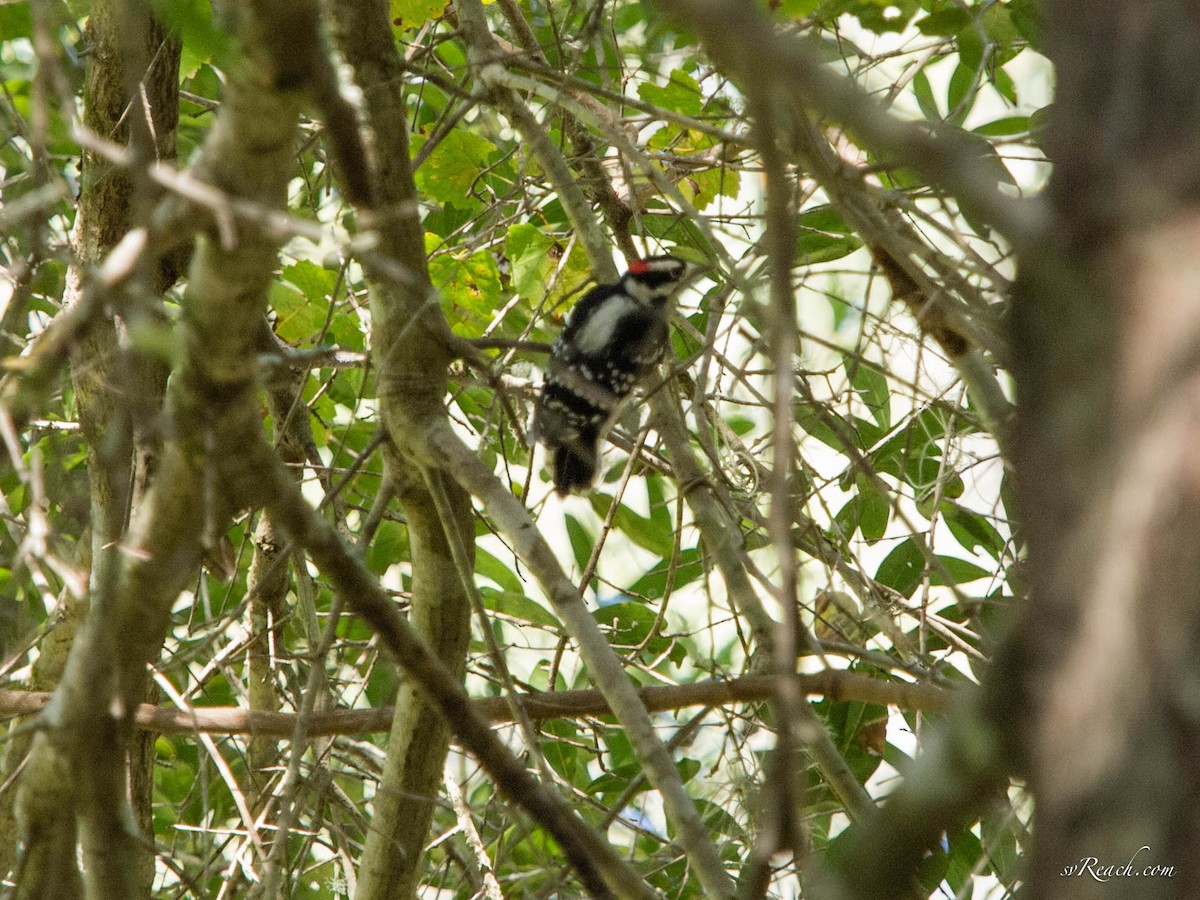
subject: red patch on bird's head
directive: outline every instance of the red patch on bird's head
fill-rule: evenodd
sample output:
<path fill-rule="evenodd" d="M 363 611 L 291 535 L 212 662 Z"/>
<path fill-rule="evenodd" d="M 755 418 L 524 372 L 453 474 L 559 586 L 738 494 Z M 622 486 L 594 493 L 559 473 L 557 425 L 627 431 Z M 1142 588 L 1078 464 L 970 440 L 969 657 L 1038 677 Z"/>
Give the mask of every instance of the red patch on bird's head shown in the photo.
<path fill-rule="evenodd" d="M 649 261 L 644 259 L 640 259 L 632 262 L 629 266 L 629 273 L 636 275 L 645 273 L 651 270 L 651 265 Z"/>

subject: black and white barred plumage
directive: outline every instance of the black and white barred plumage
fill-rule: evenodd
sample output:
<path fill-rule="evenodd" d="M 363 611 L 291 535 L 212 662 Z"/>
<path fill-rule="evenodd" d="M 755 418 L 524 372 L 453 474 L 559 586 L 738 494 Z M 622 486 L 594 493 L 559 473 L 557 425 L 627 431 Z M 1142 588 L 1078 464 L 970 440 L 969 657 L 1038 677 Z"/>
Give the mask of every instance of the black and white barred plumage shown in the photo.
<path fill-rule="evenodd" d="M 538 401 L 533 426 L 534 436 L 545 444 L 553 457 L 554 484 L 560 495 L 590 488 L 596 473 L 600 433 L 617 405 L 661 361 L 667 345 L 670 297 L 685 283 L 692 267 L 682 260 L 667 255 L 636 260 L 618 283 L 595 286 L 572 309 L 563 332 L 553 344 L 543 389 Z"/>

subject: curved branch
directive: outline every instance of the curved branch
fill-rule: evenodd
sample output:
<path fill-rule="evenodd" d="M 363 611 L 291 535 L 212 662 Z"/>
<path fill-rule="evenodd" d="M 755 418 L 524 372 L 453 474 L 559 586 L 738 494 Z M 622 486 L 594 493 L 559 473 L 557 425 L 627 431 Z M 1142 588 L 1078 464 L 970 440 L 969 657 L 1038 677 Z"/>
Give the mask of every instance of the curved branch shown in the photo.
<path fill-rule="evenodd" d="M 384 446 L 385 472 L 407 521 L 412 567 L 411 626 L 443 663 L 451 679 L 462 684 L 470 635 L 470 604 L 455 567 L 444 529 L 473 533 L 473 512 L 468 495 L 459 490 L 448 491 L 441 510 L 413 458 L 410 424 L 428 416 L 445 416 L 446 377 L 449 354 L 445 339 L 452 337 L 436 302 L 430 303 L 431 290 L 410 154 L 402 61 L 394 45 L 386 0 L 329 4 L 331 31 L 364 94 L 366 122 L 373 133 L 371 203 L 351 197 L 364 210 L 363 221 L 375 224 L 382 253 L 362 257 L 371 294 L 373 360 L 378 374 L 384 429 L 390 439 Z M 406 684 L 398 692 L 381 780 L 372 807 L 372 820 L 358 872 L 357 900 L 413 895 L 417 888 L 454 720 L 443 716 L 415 684 Z M 471 565 L 473 546 L 466 548 L 466 565 Z M 352 119 L 343 125 L 358 132 Z"/>
<path fill-rule="evenodd" d="M 108 558 L 94 580 L 88 621 L 72 648 L 64 675 L 36 739 L 30 770 L 48 774 L 64 763 L 72 770 L 80 838 L 87 863 L 84 874 L 89 897 L 140 897 L 138 866 L 131 865 L 142 846 L 127 820 L 126 754 L 130 738 L 128 714 L 144 697 L 145 666 L 159 651 L 170 620 L 171 605 L 208 544 L 220 534 L 239 500 L 249 493 L 236 441 L 262 427 L 261 413 L 253 389 L 256 368 L 252 348 L 276 254 L 275 242 L 256 227 L 241 228 L 237 247 L 225 250 L 203 241 L 195 257 L 182 306 L 183 361 L 172 377 L 168 415 L 172 437 L 150 496 L 136 511 L 126 541 L 104 548 Z M 288 9 L 262 0 L 238 6 L 233 19 L 245 53 L 230 75 L 226 99 L 196 167 L 224 192 L 279 208 L 285 200 L 304 79 L 287 79 L 265 59 L 264 35 L 297 32 L 294 22 L 315 20 L 315 5 L 289 4 Z M 39 835 L 40 794 L 57 792 L 60 786 L 23 778 L 19 800 L 32 835 Z M 128 249 L 123 242 L 109 256 L 102 273 Z M 76 867 L 75 853 L 56 861 L 61 870 Z"/>

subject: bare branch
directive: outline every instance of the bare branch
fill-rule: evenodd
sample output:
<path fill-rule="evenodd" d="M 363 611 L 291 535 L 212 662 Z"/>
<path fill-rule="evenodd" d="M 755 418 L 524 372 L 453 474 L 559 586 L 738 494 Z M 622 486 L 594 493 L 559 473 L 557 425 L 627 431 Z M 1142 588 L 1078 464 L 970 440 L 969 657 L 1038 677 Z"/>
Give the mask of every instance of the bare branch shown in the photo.
<path fill-rule="evenodd" d="M 455 7 L 459 13 L 471 63 L 489 99 L 517 128 L 554 185 L 579 240 L 585 249 L 594 276 L 601 282 L 611 282 L 617 279 L 618 273 L 612 257 L 612 249 L 592 212 L 591 207 L 560 151 L 555 147 L 545 129 L 506 81 L 503 63 L 507 55 L 496 43 L 487 26 L 482 4 L 479 0 L 456 0 Z"/>
<path fill-rule="evenodd" d="M 427 432 L 427 450 L 433 463 L 448 472 L 483 503 L 487 512 L 543 587 L 578 646 L 591 677 L 608 700 L 635 749 L 651 783 L 663 797 L 667 814 L 679 831 L 680 841 L 697 867 L 703 866 L 701 877 L 711 897 L 733 896 L 732 884 L 670 756 L 657 735 L 648 714 L 621 663 L 583 601 L 580 591 L 566 576 L 554 554 L 521 504 L 448 426 L 438 424 Z"/>
<path fill-rule="evenodd" d="M 832 668 L 819 673 L 793 675 L 799 692 L 843 702 L 848 700 L 909 710 L 935 713 L 948 711 L 954 691 L 921 683 L 885 680 Z M 134 716 L 139 728 L 164 734 L 203 733 L 287 738 L 293 733 L 295 714 L 229 707 L 195 707 L 186 710 L 141 703 Z M 659 685 L 637 688 L 640 698 L 650 712 L 674 711 L 692 706 L 712 707 L 742 703 L 755 703 L 770 699 L 775 688 L 775 676 L 753 675 L 675 685 Z M 601 692 L 595 689 L 520 693 L 513 698 L 532 721 L 611 715 L 611 709 Z M 307 720 L 306 732 L 310 737 L 380 733 L 390 728 L 394 707 L 389 706 L 367 709 L 315 710 Z M 0 691 L 0 717 L 33 715 L 44 709 L 51 696 L 49 692 L 23 691 Z M 495 725 L 513 721 L 512 705 L 506 697 L 489 697 L 470 701 L 478 714 Z"/>
<path fill-rule="evenodd" d="M 897 119 L 847 78 L 837 75 L 798 37 L 781 34 L 761 11 L 739 0 L 660 0 L 660 4 L 682 23 L 695 30 L 718 65 L 736 79 L 743 80 L 762 72 L 777 80 L 781 91 L 795 93 L 812 109 L 849 127 L 879 154 L 914 169 L 958 198 L 961 205 L 998 229 L 1015 248 L 1035 248 L 1044 233 L 1045 215 L 1038 202 L 1013 198 L 1001 189 L 994 168 L 984 163 L 949 135 Z"/>
<path fill-rule="evenodd" d="M 588 887 L 595 895 L 646 898 L 654 896 L 638 876 L 596 832 L 579 820 L 554 792 L 535 780 L 492 731 L 488 722 L 475 710 L 463 687 L 446 665 L 419 638 L 375 580 L 327 522 L 312 511 L 296 486 L 267 453 L 260 457 L 272 483 L 268 506 L 278 522 L 310 555 L 348 605 L 374 628 L 387 648 L 412 677 L 504 793 L 527 809 L 555 836 Z"/>

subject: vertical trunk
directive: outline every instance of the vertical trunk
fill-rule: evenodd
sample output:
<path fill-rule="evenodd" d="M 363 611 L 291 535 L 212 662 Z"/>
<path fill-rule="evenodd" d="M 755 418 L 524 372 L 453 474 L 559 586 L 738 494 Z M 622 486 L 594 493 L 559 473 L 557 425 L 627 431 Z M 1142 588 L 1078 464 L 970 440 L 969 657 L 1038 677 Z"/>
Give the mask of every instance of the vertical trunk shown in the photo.
<path fill-rule="evenodd" d="M 73 348 L 71 373 L 79 419 L 87 442 L 87 471 L 91 501 L 91 586 L 94 593 L 110 578 L 114 547 L 124 534 L 132 504 L 143 494 L 151 478 L 160 443 L 157 419 L 166 385 L 166 367 L 161 360 L 130 355 L 121 345 L 119 320 L 106 316 Z M 86 34 L 90 51 L 83 95 L 83 123 L 89 130 L 117 143 L 132 145 L 140 158 L 174 159 L 180 43 L 152 17 L 150 7 L 134 0 L 107 0 L 92 4 Z M 65 305 L 72 306 L 81 296 L 84 269 L 102 260 L 138 219 L 150 200 L 130 176 L 95 155 L 85 151 L 81 161 L 82 181 L 72 242 L 78 262 L 68 271 Z M 153 737 L 142 733 L 136 738 L 130 756 L 130 792 L 136 818 L 143 835 L 152 836 Z M 88 603 L 63 602 L 62 639 L 47 644 L 53 651 L 39 658 L 36 689 L 52 689 L 61 677 L 73 635 L 87 613 Z M 143 850 L 136 863 L 142 892 L 148 897 L 154 872 L 153 854 Z M 164 290 L 174 277 L 164 269 L 148 271 L 139 288 L 156 294 Z M 24 737 L 6 753 L 6 769 L 19 764 L 30 744 Z M 130 98 L 144 91 L 135 108 L 140 112 L 147 108 L 153 120 L 152 130 L 142 115 L 131 114 Z M 4 819 L 11 817 L 11 808 L 5 803 Z"/>
<path fill-rule="evenodd" d="M 383 774 L 374 799 L 372 823 L 359 872 L 357 900 L 413 897 L 421 875 L 420 860 L 429 835 L 433 811 L 442 783 L 450 732 L 444 718 L 411 683 L 404 683 L 398 693 Z M 447 539 L 447 527 L 457 528 L 471 540 L 474 526 L 469 503 L 456 503 L 457 521 L 442 523 L 424 480 L 411 473 L 396 477 L 398 497 L 407 519 L 412 556 L 412 597 L 409 618 L 415 629 L 461 681 L 464 675 L 471 609 Z M 399 460 L 388 463 L 397 471 Z"/>
<path fill-rule="evenodd" d="M 1120 5 L 1066 0 L 1048 6 L 1048 31 L 1059 75 L 1052 154 L 1056 169 L 1049 192 L 1055 238 L 1043 259 L 1022 259 L 1022 286 L 1014 303 L 1016 367 L 1020 406 L 1018 468 L 1034 601 L 1000 665 L 1014 717 L 1025 699 L 1034 700 L 1031 728 L 1023 733 L 1037 799 L 1036 843 L 1028 893 L 1073 898 L 1112 896 L 1114 887 L 1089 877 L 1062 878 L 1064 867 L 1095 857 L 1099 866 L 1175 864 L 1176 878 L 1117 877 L 1122 898 L 1194 897 L 1200 875 L 1189 863 L 1200 850 L 1200 824 L 1194 812 L 1200 791 L 1200 723 L 1195 714 L 1195 685 L 1200 679 L 1200 471 L 1193 459 L 1200 435 L 1200 179 L 1200 86 L 1194 75 L 1200 28 L 1190 5 L 1170 2 Z"/>
<path fill-rule="evenodd" d="M 371 271 L 372 340 L 384 421 L 391 441 L 388 462 L 409 527 L 413 574 L 410 619 L 421 636 L 461 680 L 470 632 L 470 600 L 452 554 L 448 534 L 458 533 L 465 540 L 466 564 L 472 565 L 474 529 L 472 507 L 466 493 L 436 472 L 422 472 L 405 445 L 422 434 L 430 422 L 445 418 L 446 371 L 449 360 L 443 335 L 449 331 L 431 294 L 408 145 L 408 123 L 402 91 L 403 65 L 392 40 L 388 4 L 383 0 L 330 3 L 333 34 L 365 95 L 366 117 L 374 137 L 374 188 L 377 207 L 386 216 L 380 223 L 381 251 L 403 268 L 403 279 Z M 450 736 L 444 720 L 423 695 L 406 686 L 399 692 L 384 772 L 374 800 L 372 825 L 359 871 L 357 900 L 377 900 L 411 896 L 418 884 L 420 859 L 428 834 Z M 443 521 L 432 490 L 444 490 L 452 514 Z"/>

